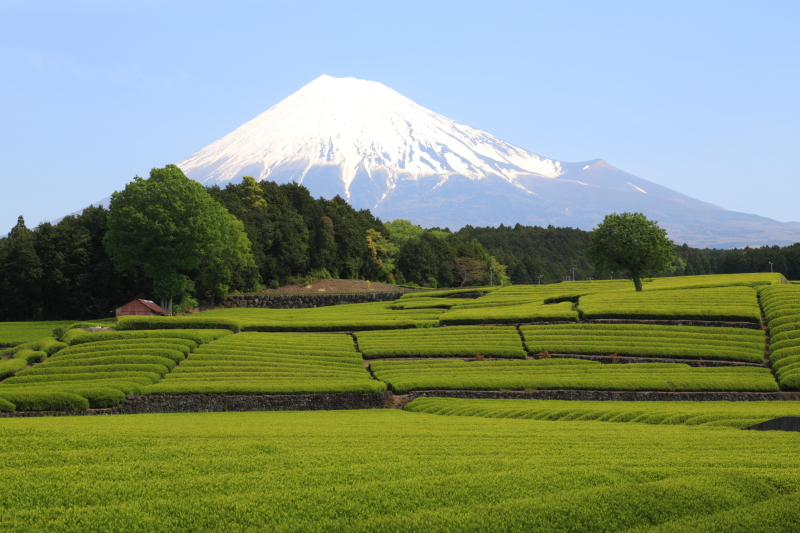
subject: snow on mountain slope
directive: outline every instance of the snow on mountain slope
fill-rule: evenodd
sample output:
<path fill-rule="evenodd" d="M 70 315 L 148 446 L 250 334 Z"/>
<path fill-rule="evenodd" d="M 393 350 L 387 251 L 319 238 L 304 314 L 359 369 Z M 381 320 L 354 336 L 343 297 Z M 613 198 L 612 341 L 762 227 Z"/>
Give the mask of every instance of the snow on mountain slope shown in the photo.
<path fill-rule="evenodd" d="M 341 180 L 345 196 L 350 199 L 357 174 L 364 173 L 370 180 L 379 182 L 386 195 L 400 180 L 436 176 L 441 184 L 454 175 L 480 180 L 492 174 L 520 187 L 516 179 L 521 175 L 555 178 L 564 172 L 559 163 L 525 151 L 484 132 L 446 118 L 422 107 L 380 83 L 349 78 L 339 79 L 323 75 L 265 112 L 178 164 L 189 177 L 208 185 L 251 175 L 258 180 L 273 179 L 284 181 L 288 178 L 302 184 L 309 173 L 327 172 L 332 178 Z"/>

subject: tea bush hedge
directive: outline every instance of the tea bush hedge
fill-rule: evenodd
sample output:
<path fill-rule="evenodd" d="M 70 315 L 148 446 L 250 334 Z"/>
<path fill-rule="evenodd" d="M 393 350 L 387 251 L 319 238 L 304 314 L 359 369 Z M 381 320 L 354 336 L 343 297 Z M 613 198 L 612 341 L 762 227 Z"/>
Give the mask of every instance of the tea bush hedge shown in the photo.
<path fill-rule="evenodd" d="M 656 290 L 637 292 L 622 292 L 586 295 L 580 298 L 578 309 L 584 319 L 623 319 L 724 321 L 761 323 L 761 315 L 756 292 L 748 287 L 725 287 L 723 288 L 711 288 Z"/>
<path fill-rule="evenodd" d="M 469 362 L 458 360 L 409 361 L 372 361 L 371 367 L 375 376 L 389 385 L 392 390 L 401 393 L 417 390 L 544 390 L 562 389 L 640 391 L 742 391 L 771 392 L 779 389 L 768 368 L 754 367 L 693 368 L 683 364 L 673 363 L 618 364 L 604 365 L 594 362 L 563 359 L 543 359 L 535 361 L 479 361 Z"/>
<path fill-rule="evenodd" d="M 505 324 L 511 324 L 535 322 L 577 321 L 578 313 L 573 310 L 573 304 L 569 302 L 547 305 L 541 302 L 519 305 L 481 307 L 470 307 L 460 305 L 452 308 L 440 317 L 439 323 L 443 325 Z"/>
<path fill-rule="evenodd" d="M 17 372 L 26 368 L 27 366 L 27 361 L 24 359 L 16 359 L 4 360 L 0 359 L 0 380 L 4 380 L 10 376 L 12 376 Z"/>
<path fill-rule="evenodd" d="M 407 411 L 448 416 L 470 416 L 490 418 L 509 418 L 556 421 L 593 421 L 672 425 L 698 425 L 743 428 L 779 417 L 790 416 L 800 416 L 800 402 L 730 402 L 724 401 L 684 402 L 664 402 L 648 401 L 626 402 L 494 399 L 465 399 L 424 397 L 416 399 L 404 407 Z"/>
<path fill-rule="evenodd" d="M 40 351 L 35 351 L 31 349 L 26 348 L 18 351 L 12 356 L 16 359 L 22 359 L 26 360 L 28 364 L 41 363 L 47 359 L 47 353 Z"/>
<path fill-rule="evenodd" d="M 226 329 L 234 332 L 242 329 L 242 324 L 234 320 L 226 318 L 212 318 L 198 314 L 184 317 L 171 317 L 127 316 L 120 317 L 116 325 L 116 331 L 137 330 L 184 329 Z"/>
<path fill-rule="evenodd" d="M 160 346 L 183 351 L 186 355 L 198 347 L 198 343 L 192 340 L 188 339 L 169 337 L 162 337 L 160 338 L 121 339 L 78 344 L 63 349 L 58 355 L 80 352 L 99 351 L 106 349 L 121 349 Z"/>
<path fill-rule="evenodd" d="M 77 394 L 61 392 L 45 391 L 16 391 L 0 386 L 0 398 L 5 400 L 13 404 L 17 411 L 79 411 L 89 409 L 89 401 L 85 398 Z"/>
<path fill-rule="evenodd" d="M 352 304 L 300 309 L 282 309 L 236 308 L 212 310 L 199 313 L 195 316 L 207 316 L 213 318 L 225 318 L 242 323 L 242 332 L 338 332 L 343 331 L 389 329 L 402 329 L 424 327 L 431 327 L 438 324 L 438 319 L 444 310 L 436 308 L 414 309 L 391 309 L 393 302 Z M 402 298 L 398 302 L 405 302 Z"/>
<path fill-rule="evenodd" d="M 74 352 L 58 356 L 51 359 L 53 365 L 66 361 L 93 359 L 112 356 L 155 356 L 170 359 L 174 362 L 179 362 L 185 359 L 186 355 L 184 351 L 178 349 L 162 348 L 152 347 L 154 348 L 139 348 L 102 350 L 98 351 Z M 187 348 L 182 346 L 179 348 Z"/>
<path fill-rule="evenodd" d="M 74 366 L 43 367 L 43 365 L 37 365 L 31 368 L 16 372 L 16 376 L 66 374 L 98 373 L 113 372 L 125 372 L 129 371 L 140 372 L 149 372 L 156 373 L 162 376 L 166 375 L 170 371 L 167 367 L 161 364 L 102 364 L 104 365 Z"/>
<path fill-rule="evenodd" d="M 472 357 L 477 354 L 489 357 L 507 357 L 524 359 L 527 355 L 523 348 L 517 329 L 511 326 L 503 327 L 481 326 L 475 327 L 465 326 L 461 327 L 354 333 L 363 356 L 368 359 L 387 357 Z"/>
<path fill-rule="evenodd" d="M 91 357 L 81 359 L 58 358 L 36 366 L 39 370 L 69 367 L 88 367 L 98 365 L 120 365 L 137 364 L 160 365 L 165 367 L 170 370 L 174 368 L 176 363 L 171 359 L 164 357 L 145 355 L 118 355 Z"/>
<path fill-rule="evenodd" d="M 88 332 L 81 330 L 69 330 L 61 340 L 71 346 L 79 344 L 113 340 L 158 339 L 174 338 L 191 340 L 198 344 L 206 343 L 233 334 L 229 329 L 214 329 L 208 330 L 194 329 L 154 330 L 132 331 L 116 331 Z"/>
<path fill-rule="evenodd" d="M 16 408 L 14 404 L 4 399 L 0 398 L 0 412 L 12 412 L 16 410 Z"/>
<path fill-rule="evenodd" d="M 95 341 L 90 343 L 76 344 L 63 349 L 63 354 L 72 353 L 78 351 L 84 351 L 101 350 L 105 347 L 115 348 L 121 346 L 128 347 L 141 346 L 164 345 L 176 346 L 172 349 L 183 350 L 183 348 L 177 348 L 178 345 L 188 348 L 187 355 L 198 347 L 200 344 L 190 339 L 182 339 L 174 337 L 147 337 L 142 339 L 116 339 L 104 341 Z"/>
<path fill-rule="evenodd" d="M 125 401 L 127 393 L 135 393 L 140 391 L 140 386 L 126 386 L 118 382 L 100 383 L 66 385 L 61 383 L 36 386 L 27 386 L 21 385 L 0 387 L 0 395 L 6 395 L 12 397 L 28 393 L 33 394 L 55 393 L 76 395 L 88 401 L 88 408 L 105 408 L 115 406 Z M 19 410 L 44 410 L 42 409 L 26 409 L 19 406 L 19 402 L 14 402 Z M 46 410 L 65 410 L 51 407 Z M 125 387 L 125 391 L 116 387 Z M 74 408 L 70 410 L 78 410 Z"/>
<path fill-rule="evenodd" d="M 685 358 L 713 360 L 730 360 L 763 364 L 766 338 L 763 331 L 742 328 L 667 326 L 636 324 L 596 324 L 590 323 L 537 326 L 523 326 L 519 329 L 523 334 L 528 350 L 534 353 L 547 352 L 559 354 L 604 355 L 615 353 L 620 356 L 667 358 Z"/>
<path fill-rule="evenodd" d="M 92 380 L 111 379 L 139 383 L 143 385 L 147 385 L 159 382 L 161 378 L 160 374 L 152 372 L 132 371 L 117 371 L 115 372 L 96 372 L 65 374 L 38 374 L 9 377 L 3 383 L 7 385 L 12 384 L 57 382 L 62 381 L 77 381 Z"/>

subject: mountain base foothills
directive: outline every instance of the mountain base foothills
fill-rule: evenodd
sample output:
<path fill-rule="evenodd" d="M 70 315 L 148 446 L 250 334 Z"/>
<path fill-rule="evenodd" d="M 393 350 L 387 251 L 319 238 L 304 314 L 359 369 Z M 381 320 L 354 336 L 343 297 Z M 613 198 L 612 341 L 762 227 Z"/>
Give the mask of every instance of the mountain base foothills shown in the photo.
<path fill-rule="evenodd" d="M 800 421 L 800 288 L 775 273 L 647 278 L 640 293 L 629 280 L 573 281 L 542 285 L 510 285 L 407 292 L 394 301 L 299 309 L 221 308 L 183 316 L 131 316 L 82 322 L 0 322 L 0 467 L 5 475 L 0 497 L 1 531 L 362 531 L 797 532 L 800 526 L 800 431 L 758 431 L 750 427 L 778 418 Z M 189 412 L 225 409 L 225 398 L 289 399 L 290 411 Z M 382 398 L 385 409 L 313 410 L 321 398 Z M 138 414 L 79 416 L 115 413 L 133 405 L 144 406 Z M 171 412 L 147 412 L 149 403 Z"/>

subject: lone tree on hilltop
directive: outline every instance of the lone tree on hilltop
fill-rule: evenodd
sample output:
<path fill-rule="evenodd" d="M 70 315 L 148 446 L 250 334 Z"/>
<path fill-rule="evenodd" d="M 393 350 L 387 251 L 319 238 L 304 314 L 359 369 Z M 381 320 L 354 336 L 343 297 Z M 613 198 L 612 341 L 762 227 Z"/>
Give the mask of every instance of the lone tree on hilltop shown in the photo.
<path fill-rule="evenodd" d="M 602 271 L 617 271 L 633 280 L 637 292 L 642 290 L 641 276 L 649 272 L 660 273 L 670 272 L 676 256 L 673 242 L 667 238 L 666 231 L 640 213 L 626 213 L 606 215 L 603 222 L 591 232 L 589 246 L 585 255 L 596 269 Z"/>
<path fill-rule="evenodd" d="M 168 165 L 164 168 L 152 170 L 148 179 L 136 177 L 123 190 L 112 195 L 108 219 L 108 230 L 103 242 L 108 253 L 120 271 L 142 266 L 145 275 L 153 280 L 153 295 L 162 300 L 162 306 L 171 313 L 173 298 L 187 293 L 193 285 L 188 274 L 200 273 L 197 279 L 213 293 L 223 295 L 235 270 L 251 266 L 253 262 L 249 241 L 241 224 L 198 183 L 187 178 L 176 165 Z"/>

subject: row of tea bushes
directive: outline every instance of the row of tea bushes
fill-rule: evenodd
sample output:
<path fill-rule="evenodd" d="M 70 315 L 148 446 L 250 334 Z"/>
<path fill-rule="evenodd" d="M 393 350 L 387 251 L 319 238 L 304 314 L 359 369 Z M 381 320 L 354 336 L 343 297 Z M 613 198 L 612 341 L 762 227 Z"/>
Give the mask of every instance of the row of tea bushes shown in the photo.
<path fill-rule="evenodd" d="M 523 360 L 527 356 L 516 328 L 512 326 L 461 326 L 453 327 L 407 330 L 360 332 L 354 334 L 362 354 L 367 359 L 387 357 L 473 357 L 477 355 L 488 357 L 518 358 Z"/>
<path fill-rule="evenodd" d="M 225 329 L 234 332 L 242 330 L 242 324 L 235 320 L 228 318 L 192 315 L 187 316 L 176 317 L 152 316 L 126 316 L 120 317 L 115 326 L 116 331 L 137 330 L 180 329 Z"/>
<path fill-rule="evenodd" d="M 663 358 L 675 358 L 740 361 L 763 364 L 766 339 L 763 331 L 743 328 L 711 327 L 668 326 L 637 324 L 610 324 L 582 323 L 573 324 L 533 325 L 520 327 L 529 352 L 538 353 L 546 351 L 559 354 L 604 355 L 615 353 L 619 356 Z"/>
<path fill-rule="evenodd" d="M 776 285 L 761 289 L 760 294 L 763 309 L 769 326 L 770 336 L 770 353 L 769 358 L 776 377 L 782 389 L 789 390 L 800 390 L 800 285 Z"/>
<path fill-rule="evenodd" d="M 12 376 L 18 371 L 22 370 L 28 366 L 27 360 L 16 358 L 11 359 L 0 360 L 0 381 L 10 376 Z"/>
<path fill-rule="evenodd" d="M 750 287 L 733 287 L 662 290 L 654 290 L 639 292 L 619 292 L 588 295 L 580 298 L 578 309 L 584 319 L 620 319 L 695 320 L 761 323 L 761 316 L 756 291 Z"/>
<path fill-rule="evenodd" d="M 759 288 L 770 285 L 780 284 L 784 276 L 779 273 L 743 273 L 741 274 L 721 274 L 651 278 L 646 280 L 645 290 L 697 289 L 702 288 L 741 287 Z"/>
<path fill-rule="evenodd" d="M 27 350 L 41 352 L 45 352 L 45 358 L 50 356 L 68 345 L 62 342 L 60 342 L 51 336 L 49 337 L 45 337 L 38 340 L 17 345 L 17 346 L 1 351 L 0 356 L 6 355 L 16 357 L 20 351 Z"/>
<path fill-rule="evenodd" d="M 460 295 L 476 293 L 483 295 L 502 289 L 499 285 L 492 287 L 474 287 L 442 290 L 438 290 L 418 292 L 409 292 L 402 295 L 396 302 L 408 301 L 423 298 L 430 298 L 439 299 L 452 298 L 456 299 Z M 462 302 L 467 300 L 460 299 Z"/>
<path fill-rule="evenodd" d="M 316 308 L 294 309 L 233 308 L 206 311 L 192 316 L 230 319 L 240 324 L 243 332 L 333 332 L 363 330 L 400 329 L 430 327 L 438 324 L 438 318 L 444 310 L 439 308 L 396 310 L 391 309 L 392 302 L 339 305 Z"/>
<path fill-rule="evenodd" d="M 280 394 L 336 392 L 376 392 L 385 390 L 385 384 L 371 379 L 364 368 L 362 358 L 355 350 L 352 337 L 342 334 L 258 333 L 240 333 L 203 345 L 160 383 L 146 388 L 143 392 L 150 394 L 192 394 L 205 393 L 228 394 Z"/>
<path fill-rule="evenodd" d="M 693 402 L 663 402 L 641 401 L 636 402 L 533 400 L 458 399 L 430 397 L 416 399 L 405 406 L 405 410 L 415 412 L 449 416 L 468 416 L 490 418 L 508 418 L 562 421 L 596 421 L 672 425 L 698 425 L 743 428 L 779 417 L 800 416 L 800 403 L 787 401 L 781 402 L 739 402 L 717 401 Z"/>
<path fill-rule="evenodd" d="M 429 297 L 427 298 L 419 298 L 399 299 L 392 302 L 390 306 L 393 310 L 433 309 L 449 309 L 457 305 L 461 305 L 470 300 L 463 298 Z"/>
<path fill-rule="evenodd" d="M 537 303 L 491 307 L 465 307 L 460 305 L 452 308 L 440 317 L 439 324 L 444 325 L 509 324 L 513 324 L 537 322 L 551 322 L 570 321 L 574 322 L 578 320 L 578 313 L 573 310 L 574 303 L 566 302 L 549 305 Z"/>
<path fill-rule="evenodd" d="M 573 359 L 539 359 L 541 360 L 511 361 L 417 360 L 409 361 L 372 361 L 371 367 L 376 378 L 386 382 L 394 392 L 403 393 L 415 390 L 559 390 L 564 389 L 632 391 L 742 391 L 771 392 L 779 389 L 768 368 L 751 367 L 693 368 L 684 364 L 673 363 L 611 364 L 602 365 L 596 362 Z"/>
<path fill-rule="evenodd" d="M 13 358 L 17 359 L 21 359 L 25 360 L 29 364 L 34 364 L 44 362 L 47 358 L 47 353 L 43 351 L 37 351 L 30 349 L 25 348 L 17 351 L 14 353 Z"/>
<path fill-rule="evenodd" d="M 89 332 L 79 329 L 74 329 L 69 331 L 62 337 L 62 341 L 71 346 L 77 344 L 92 343 L 102 341 L 141 339 L 151 339 L 174 338 L 191 340 L 198 344 L 206 343 L 233 334 L 229 329 L 206 329 L 160 330 L 128 331 L 107 331 Z"/>

